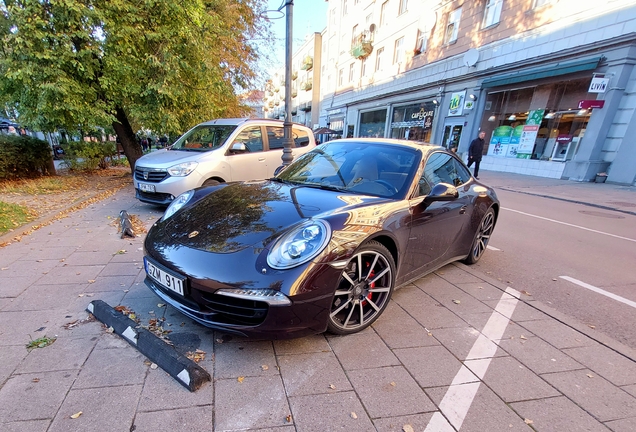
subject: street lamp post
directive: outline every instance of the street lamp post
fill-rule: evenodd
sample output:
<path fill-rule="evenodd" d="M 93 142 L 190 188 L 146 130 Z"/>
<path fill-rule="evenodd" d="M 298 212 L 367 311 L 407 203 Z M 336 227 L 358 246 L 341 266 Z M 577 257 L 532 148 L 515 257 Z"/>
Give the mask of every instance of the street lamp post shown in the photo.
<path fill-rule="evenodd" d="M 293 0 L 286 0 L 285 4 L 280 7 L 286 7 L 286 36 L 285 59 L 285 111 L 283 144 L 284 144 L 282 159 L 283 167 L 288 165 L 293 161 L 292 150 L 293 146 L 292 131 L 292 115 L 291 98 L 292 64 L 292 50 L 293 10 Z"/>

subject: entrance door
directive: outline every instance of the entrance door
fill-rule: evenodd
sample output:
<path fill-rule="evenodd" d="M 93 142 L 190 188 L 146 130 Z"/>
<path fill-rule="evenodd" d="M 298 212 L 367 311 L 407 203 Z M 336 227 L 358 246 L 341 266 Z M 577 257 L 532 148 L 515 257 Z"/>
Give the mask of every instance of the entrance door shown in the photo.
<path fill-rule="evenodd" d="M 442 142 L 442 146 L 448 149 L 458 148 L 463 128 L 463 123 L 447 123 L 444 128 L 444 132 Z"/>

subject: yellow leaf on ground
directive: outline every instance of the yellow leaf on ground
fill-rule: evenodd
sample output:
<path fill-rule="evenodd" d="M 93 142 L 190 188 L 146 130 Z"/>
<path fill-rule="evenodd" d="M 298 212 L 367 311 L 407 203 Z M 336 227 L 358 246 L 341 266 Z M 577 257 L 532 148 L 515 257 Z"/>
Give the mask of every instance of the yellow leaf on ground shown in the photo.
<path fill-rule="evenodd" d="M 246 377 L 241 376 L 237 378 L 237 380 L 239 383 L 243 383 L 243 382 L 245 378 Z"/>
<path fill-rule="evenodd" d="M 76 419 L 82 415 L 83 413 L 84 412 L 81 411 L 77 412 L 77 413 L 70 416 L 72 419 Z"/>

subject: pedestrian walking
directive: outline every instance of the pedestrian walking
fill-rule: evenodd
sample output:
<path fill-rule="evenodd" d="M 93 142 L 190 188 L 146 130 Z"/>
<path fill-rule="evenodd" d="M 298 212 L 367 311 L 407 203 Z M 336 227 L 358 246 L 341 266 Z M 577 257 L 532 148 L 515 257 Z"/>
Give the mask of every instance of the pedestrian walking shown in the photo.
<path fill-rule="evenodd" d="M 474 174 L 474 178 L 478 179 L 479 168 L 482 157 L 484 147 L 485 143 L 484 139 L 486 134 L 485 135 L 485 131 L 480 131 L 478 137 L 473 140 L 470 144 L 468 152 L 468 162 L 467 166 L 470 168 L 473 163 L 475 163 Z"/>

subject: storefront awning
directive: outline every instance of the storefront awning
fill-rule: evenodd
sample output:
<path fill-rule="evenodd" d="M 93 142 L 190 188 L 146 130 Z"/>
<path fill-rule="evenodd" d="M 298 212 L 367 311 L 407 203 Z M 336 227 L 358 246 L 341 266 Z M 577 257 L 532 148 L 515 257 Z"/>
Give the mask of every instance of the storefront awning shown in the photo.
<path fill-rule="evenodd" d="M 485 79 L 482 83 L 482 88 L 489 88 L 545 78 L 573 73 L 583 71 L 596 69 L 603 56 L 599 56 L 570 62 L 562 62 L 549 66 L 545 66 L 531 69 L 526 71 L 497 76 Z"/>

